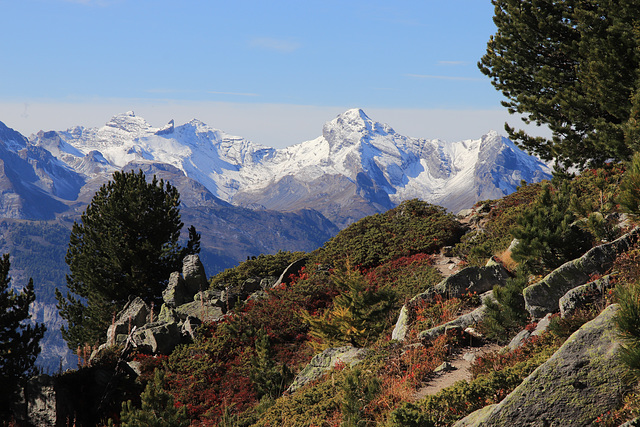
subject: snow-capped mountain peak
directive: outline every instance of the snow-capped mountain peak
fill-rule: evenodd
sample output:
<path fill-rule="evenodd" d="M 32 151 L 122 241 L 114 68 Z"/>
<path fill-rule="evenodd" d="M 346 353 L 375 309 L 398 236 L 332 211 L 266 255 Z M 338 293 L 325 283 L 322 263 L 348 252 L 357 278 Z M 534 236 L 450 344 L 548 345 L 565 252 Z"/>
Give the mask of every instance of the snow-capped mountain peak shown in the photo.
<path fill-rule="evenodd" d="M 150 124 L 146 122 L 143 118 L 137 117 L 133 111 L 129 111 L 124 113 L 113 116 L 104 126 L 108 128 L 113 128 L 133 134 L 144 134 L 149 132 L 152 128 Z"/>
<path fill-rule="evenodd" d="M 282 210 L 305 207 L 317 209 L 332 219 L 336 210 L 331 194 L 354 191 L 352 197 L 361 197 L 381 211 L 410 198 L 419 198 L 455 210 L 469 206 L 479 199 L 497 198 L 514 190 L 521 180 L 535 181 L 548 177 L 549 169 L 538 160 L 525 154 L 507 139 L 492 130 L 478 139 L 450 143 L 433 139 L 411 138 L 398 134 L 388 125 L 373 121 L 362 109 L 349 109 L 323 125 L 321 137 L 281 149 L 266 147 L 211 127 L 198 119 L 176 126 L 173 120 L 161 128 L 155 128 L 132 112 L 115 115 L 104 127 L 87 129 L 78 127 L 62 132 L 39 133 L 32 143 L 48 149 L 68 165 L 85 174 L 92 175 L 112 172 L 129 164 L 160 163 L 171 165 L 202 184 L 214 195 L 228 202 L 250 206 L 262 205 L 268 208 Z M 347 222 L 358 218 L 348 217 Z"/>
<path fill-rule="evenodd" d="M 384 136 L 396 133 L 391 127 L 374 121 L 366 115 L 364 111 L 360 109 L 350 109 L 328 122 L 323 127 L 323 137 L 329 143 L 333 150 L 337 150 L 345 146 L 366 143 L 370 141 L 375 135 Z"/>

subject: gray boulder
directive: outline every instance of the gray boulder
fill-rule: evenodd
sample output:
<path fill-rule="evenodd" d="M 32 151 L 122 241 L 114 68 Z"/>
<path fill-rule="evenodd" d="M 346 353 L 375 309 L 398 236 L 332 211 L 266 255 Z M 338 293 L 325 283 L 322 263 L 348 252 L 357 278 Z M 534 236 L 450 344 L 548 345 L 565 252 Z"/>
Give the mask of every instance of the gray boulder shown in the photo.
<path fill-rule="evenodd" d="M 422 341 L 430 341 L 445 333 L 447 331 L 453 328 L 463 330 L 483 320 L 486 312 L 486 307 L 483 305 L 469 313 L 463 315 L 451 321 L 439 326 L 423 331 L 418 334 L 418 338 Z"/>
<path fill-rule="evenodd" d="M 171 307 L 175 307 L 190 301 L 184 280 L 179 272 L 173 272 L 170 276 L 168 285 L 162 293 L 163 300 L 165 304 Z"/>
<path fill-rule="evenodd" d="M 411 321 L 414 307 L 424 301 L 431 301 L 434 297 L 439 296 L 447 298 L 459 297 L 468 292 L 475 292 L 482 295 L 483 299 L 490 296 L 493 288 L 496 285 L 504 286 L 510 275 L 502 265 L 495 263 L 489 263 L 489 265 L 482 267 L 468 267 L 448 277 L 432 288 L 428 289 L 412 298 L 407 304 L 402 307 L 392 333 L 392 339 L 403 341 L 405 338 Z"/>
<path fill-rule="evenodd" d="M 552 272 L 540 281 L 526 288 L 523 292 L 526 310 L 535 318 L 540 318 L 549 313 L 558 312 L 560 298 L 573 288 L 588 283 L 592 274 L 604 274 L 611 268 L 616 257 L 620 254 L 630 249 L 637 240 L 640 228 L 636 228 L 629 233 L 610 243 L 604 244 L 593 248 L 580 258 L 567 262 Z"/>
<path fill-rule="evenodd" d="M 168 355 L 176 346 L 182 342 L 182 335 L 179 326 L 175 323 L 156 322 L 148 324 L 134 332 L 133 339 L 140 351 L 156 354 L 163 354 Z"/>
<path fill-rule="evenodd" d="M 185 257 L 183 261 L 183 265 L 182 274 L 189 297 L 188 300 L 191 300 L 195 294 L 201 291 L 207 290 L 209 287 L 204 267 L 197 254 L 192 254 Z"/>
<path fill-rule="evenodd" d="M 197 254 L 193 254 L 185 257 L 183 261 L 182 275 L 179 271 L 171 273 L 168 284 L 162 295 L 165 304 L 171 307 L 176 307 L 192 301 L 197 293 L 208 290 L 209 286 L 204 268 Z"/>
<path fill-rule="evenodd" d="M 33 377 L 28 380 L 26 392 L 27 419 L 32 425 L 41 426 L 53 426 L 57 425 L 57 416 L 55 383 L 55 379 L 46 374 L 42 374 L 37 376 Z"/>
<path fill-rule="evenodd" d="M 405 340 L 407 332 L 409 328 L 410 316 L 409 310 L 406 305 L 402 307 L 397 321 L 392 332 L 391 339 L 401 341 Z"/>
<path fill-rule="evenodd" d="M 287 390 L 287 393 L 292 393 L 306 384 L 320 377 L 326 372 L 333 368 L 340 362 L 351 367 L 359 363 L 365 358 L 369 351 L 365 349 L 361 349 L 350 346 L 335 348 L 330 348 L 314 356 L 307 366 L 297 375 L 293 382 Z"/>
<path fill-rule="evenodd" d="M 262 281 L 260 278 L 255 277 L 251 278 L 245 280 L 242 285 L 240 292 L 243 296 L 244 295 L 248 296 L 255 292 L 263 290 L 261 285 Z"/>
<path fill-rule="evenodd" d="M 159 313 L 157 321 L 163 323 L 179 323 L 181 320 L 176 311 L 176 309 L 171 307 L 166 304 L 163 304 Z"/>
<path fill-rule="evenodd" d="M 602 299 L 606 291 L 614 286 L 608 275 L 599 279 L 577 287 L 572 289 L 559 299 L 559 303 L 560 313 L 563 318 L 572 315 L 575 311 L 593 304 Z"/>
<path fill-rule="evenodd" d="M 107 342 L 110 343 L 114 342 L 118 335 L 127 335 L 132 330 L 134 326 L 139 328 L 146 324 L 149 318 L 150 310 L 147 304 L 140 298 L 137 297 L 128 302 L 123 309 L 116 317 L 114 324 L 110 325 L 107 331 Z"/>
<path fill-rule="evenodd" d="M 543 333 L 548 330 L 551 320 L 551 314 L 547 314 L 544 318 L 540 320 L 533 331 L 531 331 L 524 329 L 517 334 L 510 342 L 507 347 L 511 351 L 516 349 L 522 346 L 527 340 L 533 336 L 537 336 Z"/>
<path fill-rule="evenodd" d="M 473 266 L 467 267 L 443 280 L 433 288 L 434 292 L 448 298 L 457 298 L 468 292 L 480 294 L 492 290 L 495 285 L 505 286 L 506 280 L 510 277 L 509 274 L 503 266 L 499 264 L 493 264 L 483 267 L 477 267 Z"/>
<path fill-rule="evenodd" d="M 470 414 L 464 418 L 456 422 L 452 427 L 475 427 L 487 425 L 485 424 L 486 418 L 490 415 L 496 404 L 492 404 L 484 407 Z"/>
<path fill-rule="evenodd" d="M 180 306 L 175 309 L 176 313 L 181 319 L 185 320 L 189 317 L 196 318 L 203 322 L 213 322 L 222 318 L 224 314 L 221 307 L 213 304 L 209 301 L 199 300 L 201 301 L 194 301 Z"/>
<path fill-rule="evenodd" d="M 188 337 L 192 341 L 194 341 L 196 337 L 196 331 L 199 326 L 202 325 L 202 320 L 192 317 L 188 317 L 181 325 L 181 333 L 183 337 Z"/>
<path fill-rule="evenodd" d="M 298 275 L 301 269 L 306 265 L 307 260 L 306 256 L 302 258 L 297 260 L 290 264 L 283 272 L 277 280 L 273 283 L 272 287 L 275 288 L 283 284 L 290 284 L 292 275 Z"/>
<path fill-rule="evenodd" d="M 531 332 L 526 329 L 521 330 L 516 336 L 515 335 L 507 346 L 510 352 L 522 346 L 531 336 Z"/>
<path fill-rule="evenodd" d="M 619 406 L 627 388 L 623 381 L 625 369 L 617 357 L 619 347 L 618 334 L 612 320 L 618 308 L 616 304 L 608 307 L 595 319 L 585 324 L 568 339 L 556 353 L 540 366 L 500 403 L 485 411 L 483 418 L 473 414 L 456 425 L 473 426 L 487 425 L 494 426 L 514 426 L 518 425 L 537 426 L 560 425 L 582 426 L 591 425 L 598 416 Z M 480 420 L 469 424 L 468 419 L 473 416 Z"/>

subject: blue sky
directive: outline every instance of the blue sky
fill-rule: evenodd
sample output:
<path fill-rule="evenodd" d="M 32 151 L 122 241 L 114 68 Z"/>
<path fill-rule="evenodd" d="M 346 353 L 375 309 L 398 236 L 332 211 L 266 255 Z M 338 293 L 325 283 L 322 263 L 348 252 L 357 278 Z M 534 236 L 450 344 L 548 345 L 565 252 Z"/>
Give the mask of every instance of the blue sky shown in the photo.
<path fill-rule="evenodd" d="M 372 119 L 391 124 L 398 132 L 411 136 L 456 140 L 479 137 L 491 129 L 501 131 L 508 116 L 500 104 L 501 96 L 475 66 L 495 29 L 492 20 L 493 8 L 489 0 L 472 0 L 322 1 L 191 0 L 0 0 L 0 50 L 3 64 L 0 68 L 0 121 L 27 135 L 42 129 L 64 129 L 74 125 L 101 126 L 113 115 L 131 109 L 157 127 L 172 119 L 181 124 L 195 117 L 214 127 L 271 146 L 284 146 L 320 136 L 322 124 L 348 108 L 363 108 Z"/>

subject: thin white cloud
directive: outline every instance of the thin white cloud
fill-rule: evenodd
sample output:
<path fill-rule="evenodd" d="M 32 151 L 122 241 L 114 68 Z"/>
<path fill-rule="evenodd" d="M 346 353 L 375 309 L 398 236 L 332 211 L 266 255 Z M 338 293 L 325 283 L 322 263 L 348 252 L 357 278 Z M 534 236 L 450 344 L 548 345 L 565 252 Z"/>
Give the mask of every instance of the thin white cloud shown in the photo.
<path fill-rule="evenodd" d="M 235 96 L 251 97 L 255 97 L 259 96 L 259 94 L 253 93 L 231 92 L 215 91 L 210 91 L 207 93 L 212 94 L 228 95 Z"/>
<path fill-rule="evenodd" d="M 297 50 L 301 47 L 300 43 L 294 41 L 281 39 L 271 38 L 263 37 L 265 38 L 256 38 L 252 39 L 249 43 L 251 47 L 253 47 L 283 53 L 291 53 Z"/>
<path fill-rule="evenodd" d="M 406 74 L 406 76 L 414 78 L 427 79 L 447 80 L 458 81 L 484 81 L 486 80 L 481 78 L 463 77 L 454 76 L 436 75 L 432 75 L 410 74 Z"/>

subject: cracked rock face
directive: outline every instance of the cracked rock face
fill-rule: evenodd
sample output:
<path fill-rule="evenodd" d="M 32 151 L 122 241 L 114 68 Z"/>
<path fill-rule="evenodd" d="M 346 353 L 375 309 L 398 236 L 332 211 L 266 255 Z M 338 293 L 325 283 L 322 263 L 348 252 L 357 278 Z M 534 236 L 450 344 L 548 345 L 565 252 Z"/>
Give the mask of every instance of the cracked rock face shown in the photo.
<path fill-rule="evenodd" d="M 493 407 L 473 423 L 468 423 L 469 417 L 458 424 L 467 426 L 474 425 L 509 426 L 522 425 L 535 426 L 558 425 L 584 426 L 591 425 L 598 416 L 619 406 L 622 400 L 625 389 L 623 379 L 625 368 L 618 360 L 617 353 L 620 344 L 617 338 L 617 332 L 612 320 L 619 306 L 613 305 L 607 308 L 595 319 L 585 324 L 568 339 L 557 352 L 538 368 L 519 386 L 501 402 Z"/>

